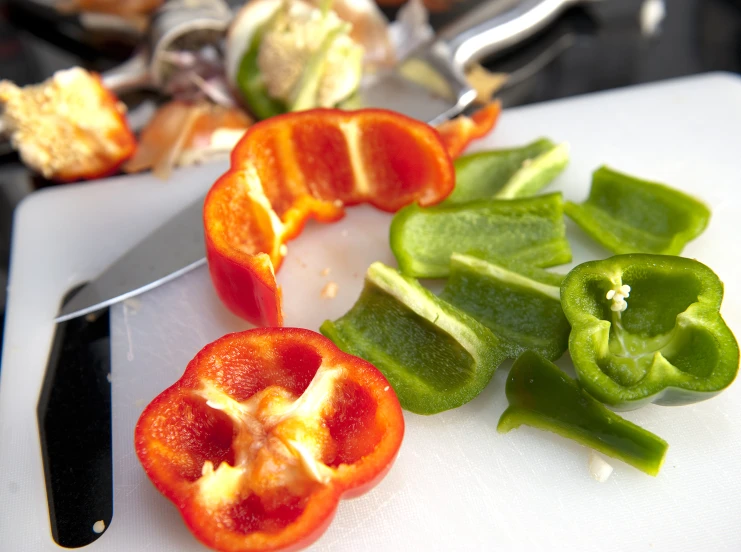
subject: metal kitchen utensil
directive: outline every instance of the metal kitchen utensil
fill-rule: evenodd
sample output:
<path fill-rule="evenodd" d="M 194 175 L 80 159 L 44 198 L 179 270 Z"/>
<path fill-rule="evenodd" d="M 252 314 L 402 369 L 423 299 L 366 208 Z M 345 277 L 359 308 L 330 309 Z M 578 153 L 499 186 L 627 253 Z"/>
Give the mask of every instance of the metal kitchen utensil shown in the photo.
<path fill-rule="evenodd" d="M 191 51 L 195 52 L 208 45 L 218 45 L 222 38 L 232 18 L 232 12 L 224 0 L 169 0 L 152 16 L 146 45 L 128 61 L 102 75 L 104 84 L 116 94 L 128 91 L 145 88 L 164 89 L 174 68 L 167 60 L 167 52 L 178 51 Z"/>
<path fill-rule="evenodd" d="M 368 107 L 381 107 L 401 112 L 434 125 L 458 115 L 476 99 L 476 93 L 465 79 L 464 70 L 468 63 L 503 50 L 534 35 L 554 20 L 567 8 L 583 0 L 524 0 L 503 12 L 501 2 L 492 1 L 484 2 L 437 34 L 432 43 L 425 44 L 405 59 L 393 70 L 368 87 L 360 91 L 361 104 Z"/>

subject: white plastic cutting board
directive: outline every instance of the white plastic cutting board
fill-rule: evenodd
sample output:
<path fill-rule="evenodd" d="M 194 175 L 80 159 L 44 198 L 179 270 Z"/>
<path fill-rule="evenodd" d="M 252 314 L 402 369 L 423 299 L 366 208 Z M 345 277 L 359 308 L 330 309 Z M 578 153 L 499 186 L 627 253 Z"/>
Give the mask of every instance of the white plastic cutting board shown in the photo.
<path fill-rule="evenodd" d="M 741 550 L 741 471 L 737 469 L 741 448 L 741 382 L 711 401 L 680 408 L 650 406 L 625 416 L 665 438 L 671 444 L 664 468 L 656 479 L 614 460 L 614 475 L 602 485 L 591 478 L 587 468 L 588 450 L 572 442 L 528 427 L 499 436 L 495 426 L 506 405 L 503 389 L 508 366 L 502 367 L 479 398 L 456 410 L 427 418 L 406 413 L 407 431 L 398 460 L 386 479 L 367 495 L 340 504 L 335 521 L 312 550 L 616 550 Z M 51 321 L 63 293 L 75 283 L 93 276 L 165 218 L 205 190 L 224 166 L 208 166 L 179 173 L 166 184 L 146 176 L 122 178 L 37 193 L 17 211 L 0 396 L 0 550 L 56 550 L 49 529 L 35 417 L 36 403 L 53 329 Z M 741 225 L 741 81 L 733 75 L 712 74 L 508 110 L 491 136 L 475 144 L 475 149 L 520 145 L 543 135 L 572 145 L 572 163 L 549 190 L 562 190 L 567 199 L 582 200 L 588 192 L 591 171 L 602 163 L 694 193 L 712 205 L 713 219 L 707 231 L 684 251 L 711 266 L 727 284 L 723 313 L 731 328 L 741 335 L 741 263 L 737 250 Z M 220 305 L 203 268 L 112 310 L 114 481 L 114 517 L 105 534 L 87 548 L 102 551 L 203 551 L 186 529 L 174 507 L 155 491 L 135 458 L 132 441 L 134 424 L 147 402 L 181 375 L 188 361 L 208 342 L 229 332 L 248 328 Z M 335 225 L 310 224 L 294 243 L 278 278 L 284 289 L 286 324 L 317 329 L 322 320 L 341 316 L 358 297 L 365 269 L 373 261 L 394 262 L 388 246 L 388 215 L 360 206 Z M 575 263 L 608 255 L 568 222 Z M 321 288 L 330 281 L 340 286 L 336 299 L 322 299 Z"/>

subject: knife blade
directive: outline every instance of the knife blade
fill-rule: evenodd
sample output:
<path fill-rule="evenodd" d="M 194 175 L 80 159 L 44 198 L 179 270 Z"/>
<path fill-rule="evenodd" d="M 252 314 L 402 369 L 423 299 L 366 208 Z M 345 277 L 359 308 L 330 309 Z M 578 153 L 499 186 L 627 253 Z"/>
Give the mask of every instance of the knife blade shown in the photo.
<path fill-rule="evenodd" d="M 394 110 L 435 125 L 458 115 L 476 100 L 476 93 L 466 80 L 464 71 L 467 64 L 505 49 L 534 35 L 553 21 L 567 8 L 583 0 L 523 0 L 503 11 L 504 3 L 500 0 L 490 0 L 482 3 L 451 24 L 445 27 L 437 34 L 432 43 L 425 44 L 401 61 L 399 65 L 359 92 L 359 103 L 364 107 L 374 107 Z"/>
<path fill-rule="evenodd" d="M 395 110 L 434 125 L 459 114 L 475 100 L 477 94 L 465 79 L 464 70 L 468 62 L 504 49 L 535 34 L 551 22 L 567 7 L 582 0 L 522 0 L 508 10 L 502 0 L 490 0 L 481 4 L 438 33 L 433 42 L 415 51 L 391 71 L 360 91 L 361 105 Z M 201 218 L 202 198 L 164 224 L 118 259 L 94 280 L 87 284 L 63 306 L 55 321 L 60 322 L 91 313 L 154 288 L 178 277 L 205 263 L 205 250 Z M 420 74 L 426 77 L 420 81 Z"/>
<path fill-rule="evenodd" d="M 60 322 L 88 314 L 144 292 L 182 275 L 205 263 L 205 247 L 202 223 L 202 211 L 204 198 L 202 197 L 170 219 L 115 261 L 98 277 L 81 288 L 61 309 L 55 321 Z"/>

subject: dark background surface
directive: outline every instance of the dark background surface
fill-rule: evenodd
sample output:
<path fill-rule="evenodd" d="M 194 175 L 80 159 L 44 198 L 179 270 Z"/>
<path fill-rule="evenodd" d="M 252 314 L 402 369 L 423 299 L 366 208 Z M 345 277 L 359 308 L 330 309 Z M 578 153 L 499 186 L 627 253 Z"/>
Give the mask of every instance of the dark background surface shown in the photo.
<path fill-rule="evenodd" d="M 641 2 L 637 0 L 605 0 L 571 9 L 540 36 L 485 64 L 491 69 L 516 73 L 519 83 L 502 94 L 506 106 L 519 105 L 703 72 L 721 70 L 741 73 L 741 0 L 666 0 L 667 16 L 658 35 L 651 37 L 642 36 L 638 21 Z M 49 20 L 25 0 L 0 0 L 0 79 L 10 79 L 21 85 L 44 80 L 56 70 L 77 65 L 100 71 L 113 67 L 130 55 L 131 47 L 113 37 L 92 37 L 79 33 L 74 24 L 64 19 Z M 35 190 L 51 184 L 29 174 L 13 153 L 0 152 L 0 321 L 4 313 L 13 210 L 22 199 Z M 467 0 L 457 5 L 452 12 L 466 10 L 476 0 Z M 449 15 L 435 15 L 432 22 L 439 27 Z M 54 229 L 49 227 L 48 236 L 53 239 Z M 2 344 L 2 326 L 0 326 L 0 349 Z"/>

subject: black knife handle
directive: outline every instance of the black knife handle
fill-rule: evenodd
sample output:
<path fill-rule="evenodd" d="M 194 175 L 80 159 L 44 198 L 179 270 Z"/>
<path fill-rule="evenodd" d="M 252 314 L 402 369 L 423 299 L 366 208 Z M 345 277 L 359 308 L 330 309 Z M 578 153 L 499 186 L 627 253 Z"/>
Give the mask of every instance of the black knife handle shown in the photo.
<path fill-rule="evenodd" d="M 110 524 L 113 514 L 113 465 L 112 461 L 111 388 L 110 377 L 111 367 L 109 311 L 105 309 L 94 314 L 58 323 L 37 408 L 41 449 L 44 467 L 51 531 L 53 538 L 61 547 L 74 548 L 86 546 L 100 537 Z"/>

